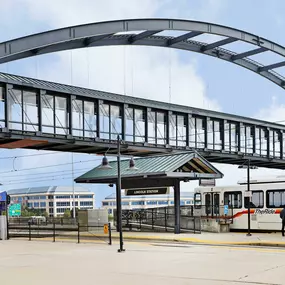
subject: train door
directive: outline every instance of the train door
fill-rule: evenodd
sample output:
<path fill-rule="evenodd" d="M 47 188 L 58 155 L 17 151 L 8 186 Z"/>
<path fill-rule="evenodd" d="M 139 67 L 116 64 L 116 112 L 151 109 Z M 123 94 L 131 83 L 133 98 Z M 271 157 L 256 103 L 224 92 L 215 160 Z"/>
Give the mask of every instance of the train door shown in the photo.
<path fill-rule="evenodd" d="M 205 197 L 204 196 L 205 206 L 205 212 L 206 216 L 218 216 L 220 213 L 220 193 L 214 192 L 208 192 L 204 193 Z"/>

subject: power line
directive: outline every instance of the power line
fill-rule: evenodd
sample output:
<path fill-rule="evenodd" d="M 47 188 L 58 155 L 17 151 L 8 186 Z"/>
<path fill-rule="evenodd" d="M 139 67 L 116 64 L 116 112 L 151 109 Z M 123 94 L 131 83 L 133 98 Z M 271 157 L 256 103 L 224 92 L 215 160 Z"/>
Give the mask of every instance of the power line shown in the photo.
<path fill-rule="evenodd" d="M 41 176 L 35 177 L 31 179 L 24 179 L 8 180 L 2 180 L 3 184 L 6 185 L 11 184 L 9 183 L 14 182 L 16 181 L 20 183 L 23 182 L 27 181 L 29 182 L 33 182 L 38 180 L 39 179 L 43 179 L 43 181 L 47 181 L 53 178 L 56 179 L 56 177 L 60 177 L 63 178 L 63 176 L 70 175 L 70 173 L 65 173 L 67 174 L 60 174 L 48 176 L 45 177 Z M 74 171 L 74 173 L 82 173 L 82 171 Z"/>
<path fill-rule="evenodd" d="M 59 170 L 57 171 L 51 171 L 43 173 L 35 173 L 19 174 L 15 173 L 14 175 L 6 175 L 3 177 L 7 178 L 8 177 L 14 178 L 30 176 L 35 176 L 42 175 L 40 176 L 54 174 L 63 173 L 63 176 L 65 172 L 71 172 L 71 170 Z M 84 171 L 90 169 L 90 167 L 88 168 L 81 168 L 75 170 L 77 171 Z M 17 172 L 16 170 L 15 172 Z"/>
<path fill-rule="evenodd" d="M 50 155 L 59 154 L 63 154 L 63 152 L 56 152 L 52 153 L 43 153 L 37 154 L 23 155 L 19 155 L 7 157 L 0 157 L 0 159 L 12 159 L 17 158 L 30 157 L 37 156 Z"/>
<path fill-rule="evenodd" d="M 31 182 L 29 181 L 25 182 L 12 183 L 4 184 L 8 186 L 12 185 L 27 184 Z M 50 181 L 57 180 L 61 180 L 72 179 L 71 175 L 70 177 L 62 178 L 54 178 L 54 179 L 52 178 L 48 180 L 48 182 Z M 37 180 L 33 181 L 33 183 L 46 182 L 47 180 L 45 179 L 43 180 Z"/>
<path fill-rule="evenodd" d="M 36 167 L 23 169 L 8 171 L 0 172 L 0 174 L 11 173 L 11 172 L 28 171 L 38 169 L 54 167 L 61 166 L 70 165 L 71 163 L 69 162 L 67 163 L 57 164 L 44 166 L 40 166 Z M 91 160 L 87 160 L 74 162 L 74 164 L 90 162 L 93 162 L 97 160 L 101 160 L 99 159 L 93 159 Z"/>

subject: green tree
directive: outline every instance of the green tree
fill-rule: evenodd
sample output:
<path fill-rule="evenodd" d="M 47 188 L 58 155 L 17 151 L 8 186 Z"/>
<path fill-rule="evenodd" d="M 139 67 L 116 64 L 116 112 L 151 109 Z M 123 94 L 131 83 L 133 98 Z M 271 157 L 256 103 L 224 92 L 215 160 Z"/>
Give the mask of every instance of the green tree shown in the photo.
<path fill-rule="evenodd" d="M 67 209 L 66 209 L 64 213 L 64 218 L 71 218 L 71 211 Z"/>

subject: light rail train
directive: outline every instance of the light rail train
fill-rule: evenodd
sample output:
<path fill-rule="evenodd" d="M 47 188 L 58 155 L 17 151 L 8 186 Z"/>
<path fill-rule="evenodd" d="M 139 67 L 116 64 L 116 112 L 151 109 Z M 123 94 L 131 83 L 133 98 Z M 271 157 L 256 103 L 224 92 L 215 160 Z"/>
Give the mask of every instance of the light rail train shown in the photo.
<path fill-rule="evenodd" d="M 250 192 L 246 191 L 248 190 L 247 181 L 239 181 L 237 186 L 229 186 L 199 187 L 195 189 L 194 200 L 194 211 L 199 211 L 202 216 L 227 221 L 230 223 L 230 230 L 246 230 L 248 226 L 248 194 L 250 194 L 250 208 L 251 230 L 269 231 L 281 231 L 281 225 L 280 212 L 285 206 L 285 176 L 278 176 L 273 178 L 254 179 L 250 180 Z"/>

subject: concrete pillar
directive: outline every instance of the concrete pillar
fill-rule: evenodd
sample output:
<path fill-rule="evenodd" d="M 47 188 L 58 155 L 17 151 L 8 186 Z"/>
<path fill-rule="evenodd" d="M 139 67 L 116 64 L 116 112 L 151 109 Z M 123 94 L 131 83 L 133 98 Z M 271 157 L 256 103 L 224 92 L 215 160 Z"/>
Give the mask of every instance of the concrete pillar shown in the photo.
<path fill-rule="evenodd" d="M 175 229 L 174 233 L 177 234 L 181 233 L 180 232 L 180 182 L 179 180 L 175 180 L 174 187 L 174 199 L 175 217 Z"/>
<path fill-rule="evenodd" d="M 7 225 L 6 216 L 0 216 L 0 239 L 3 240 L 7 240 Z"/>

